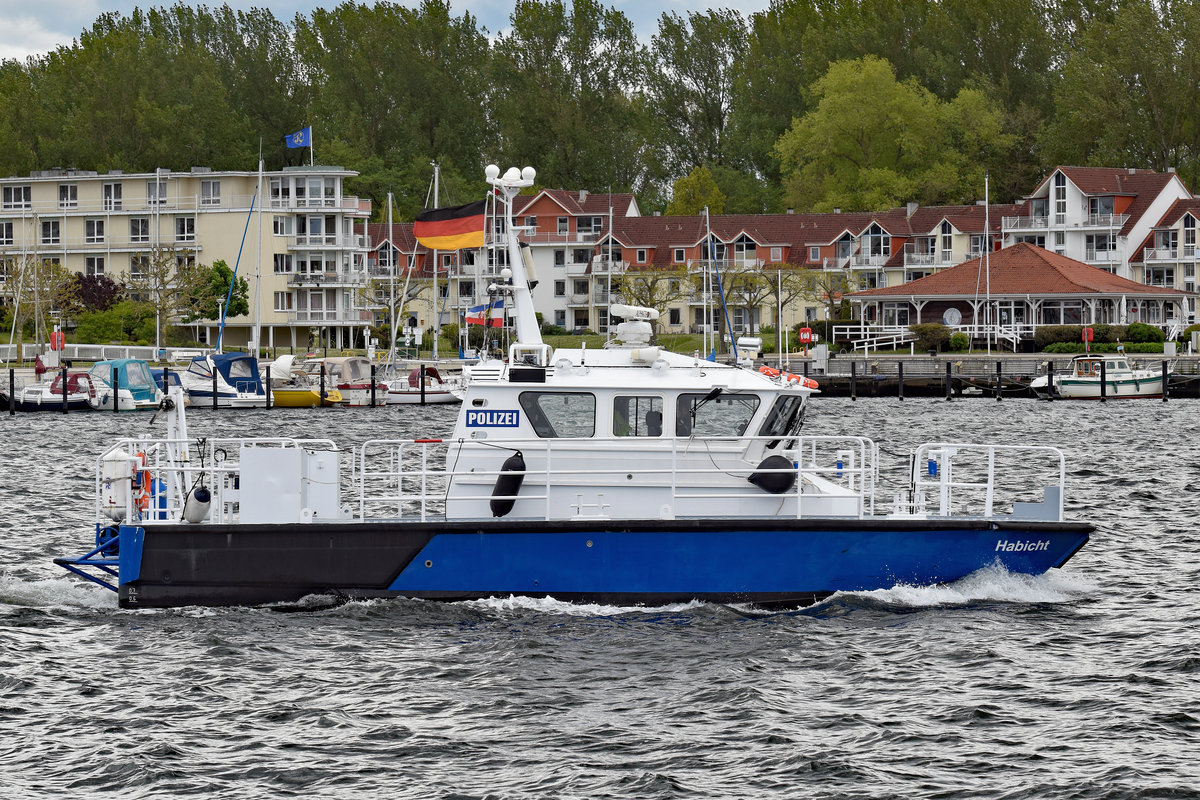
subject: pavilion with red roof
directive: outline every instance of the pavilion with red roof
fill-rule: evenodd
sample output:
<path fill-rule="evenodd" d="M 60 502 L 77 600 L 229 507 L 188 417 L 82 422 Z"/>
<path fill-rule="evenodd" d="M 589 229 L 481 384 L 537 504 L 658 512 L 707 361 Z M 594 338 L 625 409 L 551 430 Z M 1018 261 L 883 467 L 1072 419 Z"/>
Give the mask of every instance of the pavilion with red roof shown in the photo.
<path fill-rule="evenodd" d="M 1145 285 L 1027 243 L 1020 243 L 902 285 L 870 289 L 848 295 L 848 299 L 861 305 L 861 318 L 888 328 L 904 329 L 913 324 L 938 322 L 963 329 L 971 335 L 984 335 L 984 328 L 999 326 L 1011 338 L 1028 338 L 1037 325 L 1123 324 L 1142 322 L 1158 325 L 1184 318 L 1188 293 L 1166 287 Z"/>

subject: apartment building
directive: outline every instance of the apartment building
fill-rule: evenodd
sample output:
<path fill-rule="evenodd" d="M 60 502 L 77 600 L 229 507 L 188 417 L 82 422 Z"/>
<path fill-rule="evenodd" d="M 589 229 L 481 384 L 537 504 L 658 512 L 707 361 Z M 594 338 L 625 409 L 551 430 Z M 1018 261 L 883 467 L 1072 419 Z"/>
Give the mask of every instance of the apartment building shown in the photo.
<path fill-rule="evenodd" d="M 362 340 L 364 325 L 371 319 L 360 297 L 366 281 L 366 222 L 371 210 L 370 201 L 344 195 L 344 181 L 358 173 L 335 166 L 289 167 L 262 174 L 252 171 L 215 171 L 197 166 L 185 172 L 161 169 L 148 173 L 48 170 L 0 179 L 0 260 L 34 257 L 60 263 L 75 273 L 108 276 L 122 284 L 135 275 L 152 252 L 165 249 L 207 266 L 221 259 L 248 281 L 251 312 L 246 315 L 227 319 L 222 345 L 246 347 L 258 323 L 261 346 L 305 347 L 317 344 L 348 346 Z M 195 322 L 195 334 L 201 342 L 215 343 L 219 319 Z"/>
<path fill-rule="evenodd" d="M 1019 213 L 1004 217 L 1002 232 L 1004 247 L 1023 241 L 1129 279 L 1142 281 L 1145 276 L 1133 266 L 1142 256 L 1141 245 L 1177 201 L 1191 199 L 1191 194 L 1173 170 L 1162 174 L 1151 170 L 1058 166 L 1021 202 Z"/>

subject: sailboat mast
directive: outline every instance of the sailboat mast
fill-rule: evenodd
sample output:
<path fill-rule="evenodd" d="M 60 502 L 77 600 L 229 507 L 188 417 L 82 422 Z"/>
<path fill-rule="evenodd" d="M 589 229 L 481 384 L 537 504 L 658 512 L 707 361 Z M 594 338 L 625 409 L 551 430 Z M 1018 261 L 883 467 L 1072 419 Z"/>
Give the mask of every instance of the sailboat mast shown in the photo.
<path fill-rule="evenodd" d="M 432 351 L 432 357 L 435 362 L 438 358 L 438 341 L 440 337 L 440 314 L 438 290 L 438 252 L 435 248 L 433 252 L 433 291 L 434 327 Z M 439 208 L 439 165 L 435 162 L 431 162 L 434 171 L 433 176 L 434 208 Z"/>
<path fill-rule="evenodd" d="M 261 284 L 262 280 L 261 267 L 262 245 L 262 204 L 259 204 L 257 216 L 257 232 L 256 273 L 254 307 L 254 319 L 253 338 L 254 354 L 257 358 L 262 349 L 260 338 L 261 333 L 260 320 Z M 262 155 L 262 144 L 260 138 L 260 150 L 258 166 L 258 173 L 256 191 L 256 196 L 262 196 L 263 169 L 264 165 Z"/>
<path fill-rule="evenodd" d="M 389 191 L 387 195 L 388 205 L 388 232 L 387 236 L 388 250 L 389 296 L 389 316 L 390 342 L 388 359 L 390 363 L 394 362 L 396 349 L 396 328 L 398 313 L 398 309 L 396 305 L 395 284 L 395 277 L 397 249 L 394 242 L 393 213 L 393 194 Z"/>

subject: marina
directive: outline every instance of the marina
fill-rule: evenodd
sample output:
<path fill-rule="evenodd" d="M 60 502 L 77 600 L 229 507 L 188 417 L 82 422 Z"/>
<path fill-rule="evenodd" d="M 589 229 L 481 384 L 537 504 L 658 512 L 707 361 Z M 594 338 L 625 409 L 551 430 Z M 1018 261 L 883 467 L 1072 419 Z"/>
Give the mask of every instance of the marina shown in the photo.
<path fill-rule="evenodd" d="M 299 602 L 313 594 L 355 599 L 400 597 L 455 601 L 510 595 L 626 605 L 702 601 L 790 607 L 814 604 L 836 592 L 950 583 L 989 566 L 1031 576 L 1062 567 L 1088 542 L 1093 525 L 1068 518 L 1063 451 L 1034 442 L 979 443 L 946 441 L 922 443 L 906 457 L 907 481 L 882 484 L 880 446 L 869 437 L 802 434 L 807 403 L 818 381 L 750 363 L 717 364 L 650 345 L 657 310 L 616 304 L 611 312 L 622 321 L 602 350 L 553 348 L 542 342 L 512 214 L 513 199 L 534 182 L 535 170 L 491 166 L 485 174 L 503 200 L 509 264 L 495 290 L 513 310 L 515 333 L 506 361 L 485 360 L 469 368 L 461 411 L 450 436 L 403 440 L 381 435 L 347 451 L 333 441 L 295 437 L 190 438 L 180 388 L 164 399 L 165 433 L 117 440 L 100 454 L 96 469 L 94 543 L 83 555 L 55 557 L 56 565 L 114 592 L 123 608 Z M 321 370 L 332 364 L 339 391 L 360 391 L 368 359 L 322 359 Z M 376 374 L 370 366 L 370 402 L 376 403 Z"/>

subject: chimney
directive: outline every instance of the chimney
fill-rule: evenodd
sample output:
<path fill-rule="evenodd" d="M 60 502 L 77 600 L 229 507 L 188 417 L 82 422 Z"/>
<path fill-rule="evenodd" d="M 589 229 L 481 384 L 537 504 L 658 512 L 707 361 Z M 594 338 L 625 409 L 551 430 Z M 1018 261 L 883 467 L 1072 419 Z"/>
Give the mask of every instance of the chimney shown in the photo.
<path fill-rule="evenodd" d="M 1167 167 L 1167 173 L 1170 174 L 1174 174 L 1176 171 L 1176 167 L 1172 166 L 1168 166 L 1170 167 Z"/>
<path fill-rule="evenodd" d="M 653 212 L 653 216 L 657 217 L 661 217 L 662 212 L 657 210 Z"/>
<path fill-rule="evenodd" d="M 834 214 L 838 214 L 842 213 L 842 209 L 840 207 L 836 207 L 832 210 Z"/>
<path fill-rule="evenodd" d="M 907 202 L 906 211 L 906 217 L 911 218 L 915 214 L 919 207 L 919 203 L 914 201 Z"/>
<path fill-rule="evenodd" d="M 1134 168 L 1127 168 L 1128 174 L 1132 175 L 1136 173 L 1136 169 Z"/>
<path fill-rule="evenodd" d="M 581 204 L 587 200 L 588 194 L 588 190 L 579 190 L 579 196 L 578 200 Z"/>
<path fill-rule="evenodd" d="M 786 209 L 786 214 L 790 215 L 794 214 L 794 208 L 790 207 Z"/>

